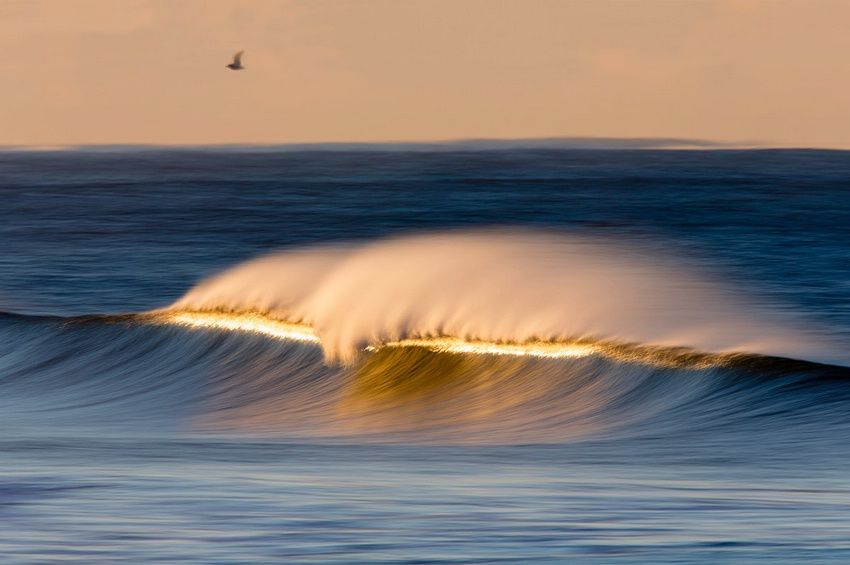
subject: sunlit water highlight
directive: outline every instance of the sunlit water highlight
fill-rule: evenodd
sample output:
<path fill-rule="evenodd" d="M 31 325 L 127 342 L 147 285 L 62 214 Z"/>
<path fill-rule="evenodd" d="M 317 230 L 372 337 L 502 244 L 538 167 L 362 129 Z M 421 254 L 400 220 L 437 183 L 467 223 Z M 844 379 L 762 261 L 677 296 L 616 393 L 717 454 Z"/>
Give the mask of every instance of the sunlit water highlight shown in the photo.
<path fill-rule="evenodd" d="M 369 350 L 376 351 L 381 347 L 421 347 L 436 352 L 441 352 L 486 355 L 502 355 L 523 357 L 527 356 L 554 359 L 564 359 L 585 357 L 599 352 L 600 348 L 590 344 L 533 342 L 517 344 L 476 341 L 468 341 L 457 338 L 447 337 L 442 338 L 410 339 L 387 343 L 380 346 L 368 346 Z"/>
<path fill-rule="evenodd" d="M 556 342 L 531 341 L 522 343 L 476 341 L 449 336 L 413 338 L 366 345 L 361 352 L 373 353 L 385 348 L 419 348 L 438 353 L 524 357 L 548 359 L 573 359 L 591 356 L 605 357 L 623 362 L 631 362 L 661 367 L 704 368 L 733 362 L 740 354 L 713 354 L 679 348 L 649 347 L 601 341 L 595 342 L 586 339 Z M 257 312 L 232 313 L 182 310 L 138 315 L 140 321 L 169 324 L 194 328 L 233 331 L 260 335 L 276 339 L 321 345 L 321 339 L 310 325 L 279 320 Z"/>
<path fill-rule="evenodd" d="M 311 327 L 301 324 L 290 323 L 273 319 L 256 313 L 227 314 L 223 313 L 182 311 L 159 314 L 154 315 L 151 319 L 157 322 L 167 323 L 190 327 L 238 331 L 258 334 L 278 339 L 319 344 L 320 340 Z"/>
<path fill-rule="evenodd" d="M 319 344 L 321 340 L 310 326 L 277 320 L 255 312 L 239 313 L 184 311 L 176 311 L 141 317 L 159 323 L 173 324 L 191 327 L 254 333 L 277 339 Z M 460 353 L 486 355 L 528 356 L 554 359 L 583 357 L 602 351 L 599 347 L 590 344 L 533 342 L 520 344 L 471 341 L 449 337 L 410 339 L 365 346 L 364 351 L 376 351 L 383 347 L 421 347 L 436 352 Z"/>

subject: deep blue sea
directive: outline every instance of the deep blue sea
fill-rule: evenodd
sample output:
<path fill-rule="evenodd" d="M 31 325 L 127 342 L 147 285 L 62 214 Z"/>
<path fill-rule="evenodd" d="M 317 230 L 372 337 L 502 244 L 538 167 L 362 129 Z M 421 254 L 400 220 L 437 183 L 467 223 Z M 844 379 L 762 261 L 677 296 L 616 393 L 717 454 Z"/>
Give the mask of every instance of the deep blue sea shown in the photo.
<path fill-rule="evenodd" d="M 92 148 L 57 151 L 0 151 L 0 559 L 4 563 L 762 563 L 849 563 L 850 547 L 850 152 L 808 150 L 723 150 L 573 149 L 449 147 Z"/>

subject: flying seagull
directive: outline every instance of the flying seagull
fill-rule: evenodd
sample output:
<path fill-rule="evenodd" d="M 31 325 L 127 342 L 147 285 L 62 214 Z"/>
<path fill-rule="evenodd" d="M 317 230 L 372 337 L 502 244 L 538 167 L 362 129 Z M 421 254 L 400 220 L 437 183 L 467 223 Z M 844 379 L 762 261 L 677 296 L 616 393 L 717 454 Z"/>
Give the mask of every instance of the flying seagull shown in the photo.
<path fill-rule="evenodd" d="M 240 51 L 233 55 L 233 62 L 225 66 L 232 70 L 241 70 L 245 68 L 242 64 L 241 60 L 243 55 L 244 51 Z"/>

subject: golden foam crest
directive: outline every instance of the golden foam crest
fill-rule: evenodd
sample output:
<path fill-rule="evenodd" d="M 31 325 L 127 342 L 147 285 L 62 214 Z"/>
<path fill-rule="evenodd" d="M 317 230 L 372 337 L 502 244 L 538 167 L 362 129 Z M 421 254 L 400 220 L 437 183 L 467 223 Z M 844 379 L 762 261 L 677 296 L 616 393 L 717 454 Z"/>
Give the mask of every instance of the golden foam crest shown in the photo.
<path fill-rule="evenodd" d="M 413 338 L 367 346 L 366 350 L 374 351 L 383 347 L 418 347 L 437 352 L 548 358 L 573 358 L 589 356 L 600 351 L 599 347 L 589 344 L 542 342 L 516 343 L 500 343 L 475 340 L 471 341 L 449 337 Z M 189 311 L 164 312 L 155 318 L 161 322 L 192 327 L 239 331 L 259 334 L 278 339 L 320 344 L 321 340 L 309 325 L 277 320 L 258 313 L 236 313 Z"/>
<path fill-rule="evenodd" d="M 370 345 L 364 349 L 372 352 L 384 348 L 399 348 L 410 347 L 423 348 L 434 352 L 543 358 L 550 359 L 580 358 L 596 355 L 626 362 L 634 362 L 664 367 L 705 368 L 723 363 L 728 356 L 707 354 L 685 349 L 638 346 L 584 340 L 553 342 L 536 341 L 520 343 L 492 342 L 451 337 L 429 337 L 425 338 L 411 338 Z M 306 324 L 279 320 L 256 312 L 238 313 L 203 311 L 167 311 L 153 314 L 153 319 L 160 323 L 176 324 L 182 326 L 254 333 L 277 339 L 316 344 L 321 345 L 321 340 L 312 327 Z"/>
<path fill-rule="evenodd" d="M 442 337 L 438 338 L 407 339 L 383 344 L 380 347 L 419 347 L 438 352 L 461 353 L 490 355 L 523 356 L 547 358 L 575 358 L 588 356 L 599 352 L 600 348 L 591 344 L 540 342 L 531 342 L 519 344 L 478 341 L 468 341 L 457 338 Z M 377 350 L 379 347 L 369 346 L 368 350 Z"/>
<path fill-rule="evenodd" d="M 320 339 L 315 333 L 312 327 L 304 324 L 291 323 L 273 319 L 257 313 L 241 313 L 237 314 L 227 313 L 191 311 L 180 311 L 176 312 L 167 312 L 157 316 L 157 320 L 162 322 L 185 326 L 247 332 L 259 334 L 279 339 L 320 344 Z"/>

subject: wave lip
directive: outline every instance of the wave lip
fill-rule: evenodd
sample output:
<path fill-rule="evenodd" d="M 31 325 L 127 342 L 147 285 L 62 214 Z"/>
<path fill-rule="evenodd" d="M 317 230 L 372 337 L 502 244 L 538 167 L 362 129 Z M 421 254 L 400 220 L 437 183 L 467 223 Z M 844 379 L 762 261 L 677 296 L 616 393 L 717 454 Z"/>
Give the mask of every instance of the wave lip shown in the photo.
<path fill-rule="evenodd" d="M 375 351 L 384 348 L 420 347 L 435 352 L 501 355 L 524 357 L 525 356 L 555 359 L 585 357 L 601 351 L 599 346 L 589 343 L 567 342 L 550 342 L 502 343 L 479 341 L 469 341 L 449 336 L 425 338 L 412 338 L 384 343 L 374 343 L 365 347 L 362 351 Z M 318 344 L 322 341 L 313 328 L 305 324 L 275 319 L 257 312 L 181 311 L 167 311 L 156 315 L 152 318 L 155 322 L 189 327 L 252 333 L 283 340 Z"/>
<path fill-rule="evenodd" d="M 757 358 L 758 356 L 738 354 L 712 354 L 684 348 L 672 348 L 579 339 L 555 341 L 528 341 L 524 342 L 468 340 L 453 336 L 412 337 L 388 342 L 373 342 L 363 348 L 360 353 L 374 353 L 386 350 L 411 348 L 425 350 L 434 353 L 536 358 L 557 360 L 596 357 L 605 358 L 623 363 L 638 363 L 649 367 L 700 369 L 735 363 L 745 358 Z M 141 315 L 145 319 L 154 323 L 182 326 L 193 328 L 219 330 L 256 334 L 275 339 L 321 345 L 321 339 L 309 325 L 275 319 L 256 312 L 229 312 L 187 311 L 183 310 L 151 315 Z"/>
<path fill-rule="evenodd" d="M 155 321 L 183 326 L 246 332 L 264 335 L 269 337 L 307 343 L 320 343 L 320 339 L 310 326 L 278 320 L 253 312 L 237 314 L 229 314 L 221 312 L 207 312 L 175 311 L 160 314 L 155 317 Z"/>
<path fill-rule="evenodd" d="M 527 356 L 533 357 L 557 359 L 586 357 L 600 351 L 597 346 L 587 343 L 530 342 L 526 343 L 499 343 L 479 341 L 468 341 L 453 337 L 440 337 L 434 338 L 405 339 L 400 341 L 386 343 L 378 346 L 368 346 L 367 350 L 377 351 L 382 348 L 422 347 L 434 352 L 481 354 L 490 355 L 501 355 L 523 357 Z"/>

